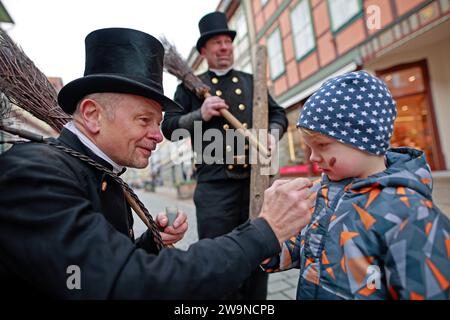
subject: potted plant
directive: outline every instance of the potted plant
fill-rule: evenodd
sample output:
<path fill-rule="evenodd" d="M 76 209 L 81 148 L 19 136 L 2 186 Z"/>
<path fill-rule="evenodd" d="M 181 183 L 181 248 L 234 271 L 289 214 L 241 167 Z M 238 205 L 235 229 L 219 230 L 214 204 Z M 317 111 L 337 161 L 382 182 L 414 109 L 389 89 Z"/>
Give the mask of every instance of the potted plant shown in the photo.
<path fill-rule="evenodd" d="M 195 189 L 196 185 L 196 181 L 194 180 L 185 180 L 187 181 L 182 181 L 176 184 L 177 191 L 177 195 L 178 199 L 189 199 L 193 198 L 193 196 Z"/>

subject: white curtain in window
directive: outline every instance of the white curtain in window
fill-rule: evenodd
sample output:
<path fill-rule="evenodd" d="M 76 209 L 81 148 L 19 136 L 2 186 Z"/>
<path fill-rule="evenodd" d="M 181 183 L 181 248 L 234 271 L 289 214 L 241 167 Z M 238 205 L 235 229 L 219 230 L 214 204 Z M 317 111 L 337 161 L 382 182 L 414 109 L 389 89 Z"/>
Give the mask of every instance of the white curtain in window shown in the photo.
<path fill-rule="evenodd" d="M 360 0 L 329 0 L 329 7 L 331 12 L 332 22 L 332 27 L 334 31 L 338 29 L 353 17 L 360 11 Z"/>
<path fill-rule="evenodd" d="M 282 49 L 281 38 L 279 28 L 268 37 L 267 43 L 268 55 L 270 66 L 271 79 L 275 79 L 278 76 L 284 72 L 284 62 Z"/>
<path fill-rule="evenodd" d="M 296 56 L 297 59 L 299 59 L 309 52 L 313 48 L 315 44 L 314 39 L 314 34 L 311 19 L 309 4 L 309 0 L 304 0 L 299 3 L 291 13 L 291 22 L 293 30 L 293 34 Z"/>

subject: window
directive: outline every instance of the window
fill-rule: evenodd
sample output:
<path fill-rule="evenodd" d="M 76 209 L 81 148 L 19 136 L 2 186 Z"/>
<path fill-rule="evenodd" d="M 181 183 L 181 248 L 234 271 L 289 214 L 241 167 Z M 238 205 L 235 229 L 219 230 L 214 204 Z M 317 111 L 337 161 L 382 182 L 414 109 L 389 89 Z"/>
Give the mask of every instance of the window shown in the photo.
<path fill-rule="evenodd" d="M 236 36 L 233 43 L 234 47 L 235 68 L 239 70 L 251 73 L 251 52 L 250 39 L 248 29 L 247 22 L 244 11 L 241 5 L 235 13 L 229 23 L 230 29 L 235 30 L 236 32 Z M 250 69 L 247 67 L 250 66 Z"/>
<path fill-rule="evenodd" d="M 243 8 L 239 8 L 237 13 L 235 14 L 235 18 L 233 22 L 235 23 L 236 36 L 237 40 L 240 40 L 247 36 L 248 32 L 246 20 L 244 13 L 242 9 Z"/>
<path fill-rule="evenodd" d="M 268 54 L 268 59 L 270 63 L 270 69 L 271 79 L 274 80 L 285 71 L 283 55 L 280 30 L 276 29 L 268 38 L 267 42 Z"/>
<path fill-rule="evenodd" d="M 361 0 L 328 0 L 330 14 L 331 16 L 332 27 L 333 31 L 337 31 L 342 27 L 356 15 L 360 13 L 362 9 Z"/>
<path fill-rule="evenodd" d="M 243 10 L 240 8 L 238 12 L 235 15 L 235 19 L 233 19 L 233 24 L 232 28 L 236 31 L 236 36 L 234 40 L 234 48 L 236 57 L 244 56 L 249 54 L 249 39 L 247 25 L 245 16 Z"/>
<path fill-rule="evenodd" d="M 293 36 L 296 54 L 296 58 L 299 59 L 303 57 L 311 51 L 315 47 L 315 43 L 314 34 L 311 18 L 310 9 L 308 0 L 304 0 L 299 3 L 291 13 L 291 22 L 293 30 Z"/>
<path fill-rule="evenodd" d="M 391 142 L 391 147 L 400 147 L 405 146 L 415 148 L 424 151 L 427 161 L 430 165 L 432 170 L 443 170 L 445 167 L 438 135 L 436 128 L 436 122 L 431 94 L 427 85 L 429 81 L 427 65 L 425 61 L 418 61 L 390 68 L 390 69 L 378 71 L 377 74 L 385 81 L 395 100 L 397 105 L 397 117 L 395 121 L 394 130 Z"/>
<path fill-rule="evenodd" d="M 263 7 L 267 4 L 269 0 L 260 0 L 261 7 Z"/>
<path fill-rule="evenodd" d="M 450 1 L 448 0 L 440 0 L 440 1 L 442 12 L 445 12 L 449 10 L 450 8 Z"/>

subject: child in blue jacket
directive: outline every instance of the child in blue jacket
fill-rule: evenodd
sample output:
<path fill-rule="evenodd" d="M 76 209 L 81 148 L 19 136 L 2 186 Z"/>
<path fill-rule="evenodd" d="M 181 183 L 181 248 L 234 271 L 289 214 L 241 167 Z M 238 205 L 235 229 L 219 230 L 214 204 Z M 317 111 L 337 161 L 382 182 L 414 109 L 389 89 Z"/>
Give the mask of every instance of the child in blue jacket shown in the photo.
<path fill-rule="evenodd" d="M 423 152 L 409 148 L 388 149 L 396 116 L 396 104 L 384 82 L 364 71 L 358 71 L 345 74 L 326 81 L 317 92 L 308 99 L 303 108 L 297 125 L 303 134 L 304 140 L 311 150 L 310 160 L 316 163 L 323 171 L 321 182 L 313 187 L 317 194 L 314 211 L 310 224 L 303 229 L 300 235 L 283 244 L 282 253 L 261 265 L 270 273 L 295 268 L 301 269 L 297 292 L 297 299 L 449 299 L 450 263 L 450 221 L 432 202 L 432 182 L 431 173 Z"/>

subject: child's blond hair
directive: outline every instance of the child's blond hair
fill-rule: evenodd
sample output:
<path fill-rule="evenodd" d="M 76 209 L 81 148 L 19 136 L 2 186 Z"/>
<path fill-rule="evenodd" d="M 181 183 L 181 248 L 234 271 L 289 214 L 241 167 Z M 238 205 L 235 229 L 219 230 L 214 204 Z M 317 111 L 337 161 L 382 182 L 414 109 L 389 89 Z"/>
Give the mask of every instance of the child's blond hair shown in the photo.
<path fill-rule="evenodd" d="M 320 134 L 319 132 L 313 131 L 309 129 L 302 127 L 300 127 L 298 128 L 301 133 L 306 136 L 315 136 Z"/>

